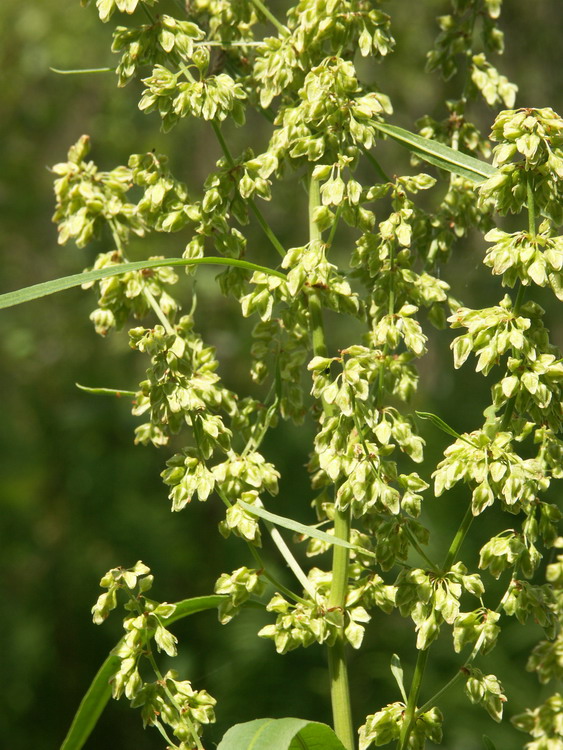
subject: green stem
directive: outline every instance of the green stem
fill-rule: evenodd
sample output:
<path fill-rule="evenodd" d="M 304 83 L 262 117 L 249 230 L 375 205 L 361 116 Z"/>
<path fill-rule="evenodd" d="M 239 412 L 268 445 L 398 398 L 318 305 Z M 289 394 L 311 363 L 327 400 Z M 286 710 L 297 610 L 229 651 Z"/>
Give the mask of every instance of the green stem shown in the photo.
<path fill-rule="evenodd" d="M 255 216 L 262 230 L 272 245 L 283 259 L 285 255 L 285 249 L 274 233 L 256 204 L 251 197 L 247 202 L 250 209 Z M 211 124 L 224 155 L 230 167 L 235 167 L 235 163 L 231 153 L 221 131 L 220 126 L 212 120 Z"/>
<path fill-rule="evenodd" d="M 316 592 L 302 569 L 278 531 L 272 523 L 265 522 L 266 527 L 273 541 L 286 563 L 303 587 L 314 601 L 316 597 Z M 275 587 L 295 601 L 306 604 L 309 603 L 278 581 L 268 572 L 260 554 L 256 548 L 251 542 L 247 541 L 247 545 L 252 555 L 264 572 L 265 577 L 273 583 Z M 215 490 L 227 508 L 233 505 L 225 494 L 221 487 L 216 485 Z"/>
<path fill-rule="evenodd" d="M 182 709 L 170 691 L 154 657 L 148 633 L 145 630 L 145 648 L 144 655 L 148 660 L 155 675 L 162 686 L 171 705 L 175 708 L 179 718 L 183 720 L 188 728 L 196 744 L 198 750 L 204 750 L 200 737 L 191 719 L 187 713 L 183 713 Z M 126 592 L 139 615 L 143 615 L 144 611 L 140 604 L 139 600 L 127 585 Z M 162 731 L 165 731 L 162 726 Z"/>
<path fill-rule="evenodd" d="M 335 732 L 347 750 L 354 750 L 355 742 L 352 718 L 344 632 L 342 628 L 338 634 L 335 643 L 328 647 L 328 658 L 333 725 Z M 329 608 L 340 610 L 345 619 L 345 605 L 348 588 L 349 549 L 334 545 L 332 564 L 332 582 L 329 597 Z M 317 292 L 310 290 L 308 297 L 309 314 L 312 345 L 315 356 L 327 356 L 328 351 L 324 333 L 321 301 Z M 313 219 L 315 210 L 320 204 L 320 192 L 318 180 L 311 178 L 309 186 L 309 242 L 322 241 L 322 235 Z M 337 507 L 335 511 L 334 528 L 335 537 L 350 542 L 351 518 L 350 509 L 342 510 Z M 327 404 L 322 404 L 326 415 L 332 410 Z"/>
<path fill-rule="evenodd" d="M 62 75 L 89 74 L 105 73 L 114 71 L 117 69 L 114 67 L 91 68 L 77 69 L 60 69 L 52 67 L 48 67 L 50 71 Z"/>
<path fill-rule="evenodd" d="M 379 163 L 379 161 L 372 155 L 370 151 L 365 148 L 361 148 L 363 152 L 374 169 L 383 182 L 387 183 L 392 181 L 391 179 L 385 172 Z"/>
<path fill-rule="evenodd" d="M 260 0 L 251 0 L 252 3 L 259 12 L 277 29 L 279 33 L 285 36 L 289 34 L 288 30 L 271 12 Z"/>
<path fill-rule="evenodd" d="M 535 238 L 536 234 L 536 228 L 535 205 L 532 176 L 528 172 L 527 179 L 527 202 L 528 218 L 529 232 L 532 238 Z"/>
<path fill-rule="evenodd" d="M 406 750 L 408 746 L 408 741 L 414 725 L 417 715 L 421 713 L 422 709 L 417 712 L 416 708 L 430 647 L 418 653 L 417 661 L 409 695 L 400 737 L 397 746 L 397 750 Z M 442 567 L 446 573 L 451 567 L 456 558 L 467 533 L 473 520 L 473 515 L 471 511 L 471 505 L 469 505 L 453 540 L 448 551 Z"/>
<path fill-rule="evenodd" d="M 526 183 L 527 195 L 528 231 L 532 242 L 536 237 L 536 226 L 535 203 L 533 188 L 532 177 L 528 172 Z M 513 397 L 508 401 L 500 427 L 500 431 L 504 431 L 508 430 L 515 408 L 516 399 Z M 526 289 L 520 281 L 517 293 L 513 308 L 514 314 L 518 315 L 521 307 L 524 300 Z"/>
<path fill-rule="evenodd" d="M 419 715 L 427 711 L 437 704 L 438 699 L 452 688 L 464 675 L 463 668 L 469 667 L 479 653 L 485 640 L 486 633 L 485 629 L 483 629 L 470 655 L 456 674 L 421 707 L 417 713 Z M 495 611 L 499 612 L 509 596 L 510 590 L 510 583 Z"/>
<path fill-rule="evenodd" d="M 471 508 L 471 504 L 469 504 L 462 520 L 448 551 L 442 567 L 443 571 L 446 572 L 450 569 L 456 558 L 474 518 Z"/>
<path fill-rule="evenodd" d="M 397 746 L 397 750 L 406 750 L 409 738 L 416 720 L 416 709 L 424 672 L 429 652 L 429 648 L 419 651 L 414 674 L 410 689 L 399 741 Z"/>

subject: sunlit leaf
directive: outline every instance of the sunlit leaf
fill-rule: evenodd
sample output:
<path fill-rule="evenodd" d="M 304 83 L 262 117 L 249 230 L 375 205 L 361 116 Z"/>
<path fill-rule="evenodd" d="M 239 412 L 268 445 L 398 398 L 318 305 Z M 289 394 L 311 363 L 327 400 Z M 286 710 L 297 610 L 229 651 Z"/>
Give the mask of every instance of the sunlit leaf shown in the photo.
<path fill-rule="evenodd" d="M 236 725 L 228 730 L 219 744 L 217 750 L 345 750 L 344 746 L 335 733 L 328 725 L 295 718 L 272 719 L 264 718 Z"/>
<path fill-rule="evenodd" d="M 274 276 L 285 279 L 285 274 L 276 270 L 238 259 L 213 257 L 191 259 L 181 258 L 154 259 L 120 264 L 52 280 L 0 295 L 0 309 L 7 308 L 88 283 L 134 271 L 139 271 L 150 268 L 198 265 L 220 265 L 237 267 Z"/>
<path fill-rule="evenodd" d="M 410 132 L 402 128 L 374 120 L 373 125 L 381 132 L 406 146 L 410 151 L 420 158 L 436 166 L 477 183 L 483 182 L 498 171 L 488 163 L 465 154 L 438 142 Z"/>

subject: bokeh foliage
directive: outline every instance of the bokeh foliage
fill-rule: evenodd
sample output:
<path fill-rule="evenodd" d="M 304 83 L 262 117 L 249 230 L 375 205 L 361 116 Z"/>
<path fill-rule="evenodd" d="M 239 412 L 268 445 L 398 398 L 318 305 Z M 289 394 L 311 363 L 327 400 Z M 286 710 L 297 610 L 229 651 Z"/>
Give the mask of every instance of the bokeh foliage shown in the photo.
<path fill-rule="evenodd" d="M 7 748 L 47 750 L 59 744 L 81 695 L 102 659 L 120 635 L 119 622 L 98 632 L 88 618 L 100 575 L 112 566 L 146 560 L 157 577 L 155 593 L 162 601 L 211 592 L 217 571 L 240 565 L 240 546 L 219 536 L 213 507 L 200 505 L 173 516 L 159 475 L 164 459 L 155 449 L 132 446 L 133 421 L 126 403 L 80 393 L 73 383 L 131 388 L 140 380 L 139 364 L 119 333 L 105 342 L 96 337 L 88 320 L 93 300 L 77 289 L 1 315 L 0 330 L 3 429 L 0 434 L 2 463 L 0 543 L 3 587 L 1 627 L 5 649 L 0 734 Z M 197 186 L 206 166 L 220 156 L 207 129 L 185 124 L 166 137 L 159 132 L 159 118 L 136 112 L 137 90 L 115 88 L 114 75 L 58 76 L 47 69 L 111 66 L 110 29 L 99 24 L 94 9 L 81 9 L 78 0 L 46 0 L 27 4 L 5 0 L 0 7 L 0 56 L 3 72 L 0 130 L 4 146 L 0 170 L 0 246 L 3 260 L 2 291 L 82 269 L 104 245 L 85 252 L 57 247 L 52 215 L 51 176 L 45 167 L 63 159 L 69 144 L 86 132 L 93 137 L 95 158 L 109 168 L 126 160 L 130 152 L 155 151 L 169 153 L 176 174 Z M 265 715 L 301 715 L 328 721 L 323 652 L 317 647 L 281 658 L 255 636 L 261 617 L 250 613 L 223 630 L 208 612 L 176 628 L 185 647 L 176 666 L 196 681 L 208 675 L 207 689 L 221 701 L 216 740 L 230 723 Z M 558 29 L 563 21 L 563 9 L 558 0 L 539 0 L 509 8 L 503 20 L 508 49 L 499 67 L 520 86 L 516 105 L 563 109 Z M 425 52 L 436 33 L 435 16 L 447 11 L 443 0 L 392 7 L 398 52 L 377 70 L 378 80 L 394 101 L 396 123 L 410 128 L 424 112 L 443 117 L 443 104 L 457 84 L 423 72 Z M 461 431 L 472 429 L 488 396 L 486 384 L 430 355 L 423 362 L 421 402 Z M 246 380 L 249 326 L 233 331 L 234 308 L 214 291 L 211 271 L 200 272 L 198 320 L 219 354 L 226 384 L 234 388 Z M 370 625 L 364 651 L 350 667 L 357 676 L 354 688 L 359 720 L 376 704 L 397 699 L 385 656 L 401 628 L 409 639 L 409 626 L 397 617 L 391 634 Z M 535 634 L 511 624 L 506 648 L 490 656 L 509 691 L 514 714 L 538 691 L 536 679 L 520 680 Z M 478 306 L 498 297 L 498 282 L 477 283 L 484 248 L 471 236 L 447 272 L 453 289 L 467 305 Z M 301 459 L 303 433 L 285 424 L 275 433 L 277 462 L 284 446 L 281 474 L 287 476 L 280 499 L 285 513 L 305 519 L 307 509 L 298 510 L 300 483 L 306 481 Z M 124 706 L 111 705 L 89 744 L 157 749 L 160 739 L 142 731 L 138 717 Z M 478 748 L 466 733 L 476 718 L 460 691 L 447 697 L 457 722 L 449 728 L 449 746 L 462 750 Z M 304 195 L 295 194 L 295 205 L 273 201 L 267 212 L 283 242 L 303 214 Z M 428 522 L 450 536 L 460 519 L 452 500 L 438 500 Z M 447 653 L 438 647 L 428 679 L 429 693 L 452 672 Z M 378 151 L 387 171 L 401 173 L 409 161 L 395 146 Z M 487 723 L 486 731 L 502 747 L 513 746 L 514 735 Z M 494 114 L 482 106 L 474 115 L 486 132 Z M 553 311 L 547 318 L 558 344 L 563 340 L 561 325 Z M 154 253 L 171 254 L 179 240 L 175 237 Z M 427 425 L 423 429 L 439 455 L 440 441 Z M 489 533 L 483 528 L 483 538 L 473 540 L 475 554 Z M 194 527 L 207 529 L 205 537 L 191 533 Z M 241 134 L 232 132 L 234 150 Z M 291 686 L 305 681 L 303 691 Z"/>

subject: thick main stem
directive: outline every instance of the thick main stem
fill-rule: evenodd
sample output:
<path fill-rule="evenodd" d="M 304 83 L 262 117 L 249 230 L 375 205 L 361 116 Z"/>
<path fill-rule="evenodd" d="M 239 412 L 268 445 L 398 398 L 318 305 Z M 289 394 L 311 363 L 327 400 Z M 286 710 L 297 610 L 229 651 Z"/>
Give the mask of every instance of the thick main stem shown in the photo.
<path fill-rule="evenodd" d="M 355 746 L 354 732 L 352 718 L 346 655 L 345 639 L 342 627 L 334 644 L 328 647 L 328 657 L 333 724 L 335 732 L 347 750 L 354 750 Z M 329 597 L 329 608 L 341 611 L 344 617 L 348 583 L 349 550 L 345 548 L 333 545 L 332 582 Z M 315 356 L 327 356 L 327 348 L 324 333 L 321 301 L 317 291 L 309 290 L 309 313 L 312 344 Z M 313 219 L 315 210 L 320 204 L 319 183 L 311 177 L 309 189 L 309 242 L 322 240 L 321 234 Z M 342 510 L 335 508 L 334 536 L 349 542 L 350 538 L 350 509 Z M 325 414 L 331 408 L 324 403 Z"/>

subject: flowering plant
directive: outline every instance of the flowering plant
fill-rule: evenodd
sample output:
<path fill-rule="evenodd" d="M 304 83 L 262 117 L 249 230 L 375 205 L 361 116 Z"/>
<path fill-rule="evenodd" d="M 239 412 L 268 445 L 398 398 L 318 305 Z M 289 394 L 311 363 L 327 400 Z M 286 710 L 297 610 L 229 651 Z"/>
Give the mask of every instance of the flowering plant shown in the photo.
<path fill-rule="evenodd" d="M 442 695 L 457 684 L 496 721 L 501 721 L 507 692 L 498 678 L 475 665 L 502 640 L 504 623 L 513 616 L 522 626 L 531 618 L 546 631 L 527 664 L 543 684 L 561 678 L 563 555 L 544 556 L 563 547 L 557 526 L 562 514 L 549 493 L 554 481 L 563 477 L 562 356 L 550 340 L 534 291 L 543 286 L 563 300 L 563 239 L 556 234 L 563 220 L 563 119 L 549 108 L 513 109 L 516 89 L 488 58 L 502 51 L 501 0 L 453 0 L 428 59 L 428 70 L 465 78 L 461 97 L 448 103 L 444 121 L 422 118 L 416 134 L 387 123 L 393 107 L 387 94 L 360 74 L 362 59 L 382 60 L 394 51 L 390 16 L 369 0 L 301 0 L 281 18 L 259 0 L 191 0 L 176 17 L 162 13 L 157 0 L 96 0 L 100 20 L 137 12 L 131 24 L 113 29 L 119 86 L 138 78 L 144 85 L 138 108 L 159 114 L 165 132 L 193 117 L 212 129 L 222 153 L 196 195 L 174 174 L 165 155 L 132 153 L 126 164 L 105 172 L 89 159 L 90 139 L 83 135 L 54 169 L 58 241 L 84 247 L 101 235 L 106 247 L 85 273 L 1 296 L 2 307 L 81 284 L 98 295 L 91 322 L 101 336 L 128 325 L 130 346 L 147 361 L 146 377 L 132 389 L 136 442 L 171 449 L 162 473 L 173 511 L 188 512 L 192 500 L 223 504 L 219 534 L 241 538 L 241 567 L 218 574 L 214 593 L 169 604 L 148 598 L 153 579 L 145 563 L 110 570 L 100 581 L 104 590 L 92 610 L 95 623 L 102 623 L 120 603 L 125 608 L 124 635 L 99 671 L 63 743 L 64 750 L 82 747 L 110 695 L 127 698 L 170 747 L 202 750 L 205 726 L 214 721 L 215 698 L 172 671 L 161 672 L 158 653 L 175 657 L 178 641 L 169 628 L 177 619 L 214 607 L 223 625 L 255 605 L 271 615 L 258 634 L 281 653 L 318 644 L 327 648 L 333 726 L 303 719 L 260 719 L 231 727 L 219 745 L 220 749 L 317 747 L 351 750 L 394 744 L 397 750 L 420 750 L 443 739 Z M 182 269 L 192 275 L 201 264 L 222 266 L 218 279 L 222 292 L 238 301 L 242 316 L 254 319 L 249 392 L 235 393 L 223 384 L 215 351 L 198 334 L 195 294 L 189 304 L 173 291 Z M 417 363 L 433 344 L 428 330 L 448 325 L 460 334 L 451 342 L 455 369 L 476 357 L 475 371 L 494 378 L 480 427 L 460 435 L 437 415 L 409 407 L 418 385 Z M 348 671 L 348 650 L 361 648 L 366 626 L 381 626 L 392 612 L 411 621 L 418 655 L 411 684 L 405 685 L 400 655 L 388 655 L 401 699 L 375 706 L 358 728 L 353 724 Z M 307 465 L 311 483 L 303 498 L 313 509 L 309 526 L 283 514 L 283 478 L 262 444 L 281 419 L 305 425 L 314 432 Z M 477 229 L 489 244 L 483 262 L 509 291 L 484 309 L 470 309 L 454 298 L 442 270 L 462 239 Z M 296 247 L 286 247 L 260 207 L 274 192 L 300 182 L 305 186 L 308 218 Z M 542 704 L 513 717 L 514 726 L 530 735 L 529 750 L 563 747 L 562 698 L 556 692 Z M 452 540 L 438 539 L 424 522 L 423 507 L 458 484 L 467 487 L 466 511 Z M 434 642 L 441 638 L 462 658 L 452 678 L 422 703 L 424 671 Z M 158 233 L 178 233 L 186 247 L 181 257 L 128 261 L 129 244 Z M 462 544 L 471 527 L 495 507 L 508 524 L 481 546 L 478 565 L 461 559 Z M 228 144 L 229 121 L 242 128 L 249 111 L 262 115 L 270 130 L 264 150 L 256 149 L 250 128 L 245 148 L 235 153 Z M 375 156 L 391 138 L 410 150 L 415 168 L 408 175 L 387 175 Z M 493 149 L 468 118 L 468 104 L 475 97 L 503 107 L 492 128 Z M 453 438 L 435 468 L 426 457 L 418 419 Z M 265 531 L 292 573 L 291 581 L 279 580 L 260 554 Z M 307 557 L 325 560 L 305 570 L 283 536 L 288 529 L 307 542 Z M 353 319 L 344 343 L 325 328 L 326 315 Z M 258 224 L 269 247 L 258 257 L 246 240 L 249 221 Z M 496 224 L 507 213 L 528 216 L 518 232 L 506 232 Z M 504 580 L 501 598 L 489 592 L 491 578 Z"/>

